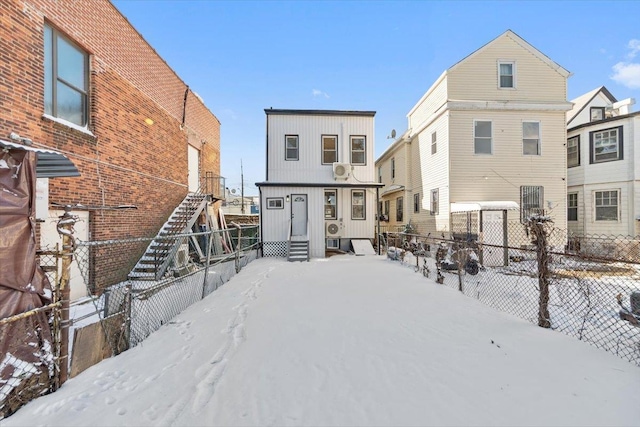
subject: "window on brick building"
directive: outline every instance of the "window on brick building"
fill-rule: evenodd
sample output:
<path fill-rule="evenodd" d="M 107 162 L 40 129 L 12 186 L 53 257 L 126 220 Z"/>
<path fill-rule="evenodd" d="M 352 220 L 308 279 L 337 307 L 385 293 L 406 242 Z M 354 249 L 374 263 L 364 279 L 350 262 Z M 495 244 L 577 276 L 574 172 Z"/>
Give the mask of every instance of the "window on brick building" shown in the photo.
<path fill-rule="evenodd" d="M 88 119 L 88 102 L 89 72 L 88 54 L 56 29 L 45 24 L 44 40 L 45 66 L 45 80 L 44 84 L 45 92 L 45 114 L 62 119 L 74 124 L 81 126 L 87 125 Z"/>

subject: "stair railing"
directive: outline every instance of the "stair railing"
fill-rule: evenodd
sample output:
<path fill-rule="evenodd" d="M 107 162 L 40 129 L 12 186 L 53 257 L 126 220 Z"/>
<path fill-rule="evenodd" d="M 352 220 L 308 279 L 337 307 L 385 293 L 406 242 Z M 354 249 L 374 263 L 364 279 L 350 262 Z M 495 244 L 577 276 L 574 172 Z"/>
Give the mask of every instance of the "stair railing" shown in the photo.
<path fill-rule="evenodd" d="M 184 207 L 184 215 L 172 215 L 167 222 L 172 221 L 176 226 L 165 231 L 161 230 L 154 240 L 158 239 L 157 242 L 166 242 L 170 243 L 170 247 L 163 260 L 157 251 L 154 254 L 155 280 L 160 280 L 163 276 L 176 255 L 180 245 L 186 238 L 178 238 L 173 236 L 185 233 L 189 227 L 195 223 L 196 215 L 200 213 L 201 205 L 206 204 L 206 198 L 202 200 L 199 196 L 203 196 L 202 187 L 200 187 L 193 193 L 188 194 L 178 208 Z"/>

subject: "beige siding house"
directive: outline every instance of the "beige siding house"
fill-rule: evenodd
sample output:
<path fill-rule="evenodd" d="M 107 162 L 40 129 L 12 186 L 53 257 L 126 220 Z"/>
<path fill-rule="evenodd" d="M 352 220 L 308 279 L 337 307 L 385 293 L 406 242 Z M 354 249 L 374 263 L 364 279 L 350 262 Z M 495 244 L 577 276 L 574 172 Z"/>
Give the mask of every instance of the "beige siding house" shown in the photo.
<path fill-rule="evenodd" d="M 568 178 L 567 198 L 569 231 L 578 235 L 640 236 L 640 149 L 640 112 L 632 112 L 631 108 L 636 101 L 630 97 L 619 102 L 603 85 L 573 100 L 574 108 L 567 113 L 567 156 Z"/>
<path fill-rule="evenodd" d="M 478 235 L 486 222 L 520 221 L 530 213 L 542 212 L 552 217 L 557 227 L 566 228 L 566 138 L 565 113 L 572 108 L 567 99 L 567 79 L 571 74 L 513 32 L 509 30 L 445 71 L 407 114 L 408 128 L 378 160 L 376 166 L 383 171 L 387 171 L 394 152 L 405 152 L 408 158 L 403 164 L 407 169 L 402 172 L 396 159 L 396 174 L 404 177 L 403 197 L 408 208 L 403 222 L 411 222 L 420 233 L 444 233 L 469 232 Z M 459 230 L 456 217 L 474 214 L 473 230 Z M 383 173 L 384 193 L 395 183 L 388 181 L 388 174 Z"/>

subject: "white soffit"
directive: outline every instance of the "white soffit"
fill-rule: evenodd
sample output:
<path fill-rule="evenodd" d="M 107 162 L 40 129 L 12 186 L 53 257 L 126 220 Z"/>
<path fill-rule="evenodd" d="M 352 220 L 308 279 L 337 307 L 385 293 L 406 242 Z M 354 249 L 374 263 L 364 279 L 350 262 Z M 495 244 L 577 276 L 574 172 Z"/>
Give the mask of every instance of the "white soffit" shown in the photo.
<path fill-rule="evenodd" d="M 518 203 L 511 201 L 477 201 L 475 202 L 457 202 L 451 203 L 451 213 L 459 212 L 482 211 L 491 211 L 514 210 L 520 210 Z"/>

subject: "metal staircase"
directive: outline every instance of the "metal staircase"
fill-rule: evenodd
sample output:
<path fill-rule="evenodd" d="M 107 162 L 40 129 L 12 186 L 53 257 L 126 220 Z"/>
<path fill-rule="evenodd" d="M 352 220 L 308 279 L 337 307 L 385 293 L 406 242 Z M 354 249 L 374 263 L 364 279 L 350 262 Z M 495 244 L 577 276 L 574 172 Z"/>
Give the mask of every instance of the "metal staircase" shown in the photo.
<path fill-rule="evenodd" d="M 197 220 L 199 215 L 206 206 L 209 200 L 208 196 L 199 191 L 193 193 L 189 193 L 181 203 L 173 212 L 158 234 L 151 242 L 143 255 L 128 275 L 129 280 L 138 280 L 157 281 L 163 277 L 169 268 L 182 244 L 188 244 L 187 238 L 178 236 L 189 232 Z"/>
<path fill-rule="evenodd" d="M 297 240 L 289 239 L 288 244 L 288 261 L 309 261 L 309 244 L 308 240 Z"/>

